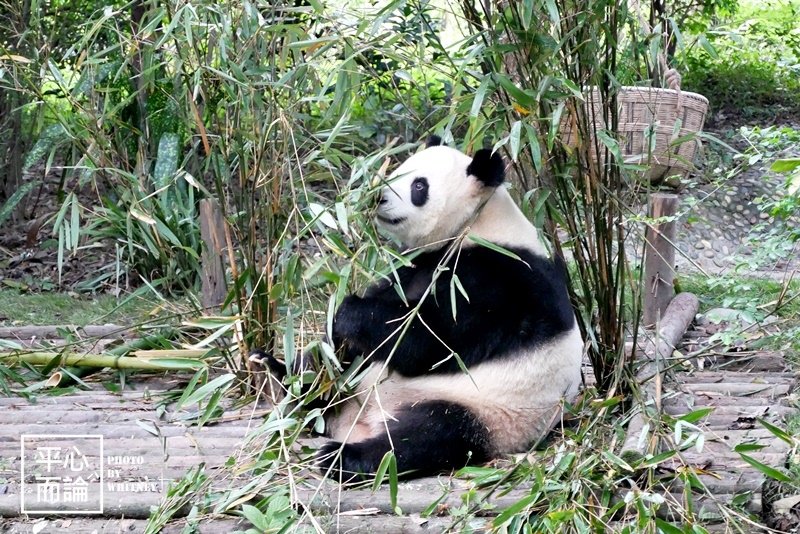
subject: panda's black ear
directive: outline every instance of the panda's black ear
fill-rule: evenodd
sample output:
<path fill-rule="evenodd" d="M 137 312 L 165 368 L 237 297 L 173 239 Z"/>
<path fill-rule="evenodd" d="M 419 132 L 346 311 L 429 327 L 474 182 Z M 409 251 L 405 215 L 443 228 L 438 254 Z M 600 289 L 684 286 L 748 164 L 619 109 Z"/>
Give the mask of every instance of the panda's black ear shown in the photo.
<path fill-rule="evenodd" d="M 476 177 L 488 187 L 497 187 L 503 183 L 505 176 L 505 165 L 503 160 L 499 153 L 492 153 L 492 149 L 479 149 L 475 154 L 472 161 L 467 168 L 467 175 L 471 175 Z"/>
<path fill-rule="evenodd" d="M 442 138 L 436 135 L 432 135 L 427 139 L 426 144 L 426 148 L 427 148 L 435 146 L 439 146 L 443 144 Z"/>

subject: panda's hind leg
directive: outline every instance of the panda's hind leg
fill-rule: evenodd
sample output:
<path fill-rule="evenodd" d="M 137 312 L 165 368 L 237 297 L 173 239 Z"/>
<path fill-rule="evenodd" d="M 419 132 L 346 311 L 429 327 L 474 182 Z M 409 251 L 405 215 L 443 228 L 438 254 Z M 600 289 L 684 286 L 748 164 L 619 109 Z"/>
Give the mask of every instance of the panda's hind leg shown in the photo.
<path fill-rule="evenodd" d="M 397 461 L 398 473 L 419 476 L 459 468 L 471 463 L 486 462 L 490 457 L 489 431 L 468 408 L 458 404 L 441 400 L 436 400 L 407 405 L 387 421 L 388 432 L 354 443 L 329 442 L 318 451 L 319 465 L 325 473 L 330 467 L 333 479 L 349 480 L 354 477 L 361 478 L 375 473 L 386 453 L 393 449 Z"/>

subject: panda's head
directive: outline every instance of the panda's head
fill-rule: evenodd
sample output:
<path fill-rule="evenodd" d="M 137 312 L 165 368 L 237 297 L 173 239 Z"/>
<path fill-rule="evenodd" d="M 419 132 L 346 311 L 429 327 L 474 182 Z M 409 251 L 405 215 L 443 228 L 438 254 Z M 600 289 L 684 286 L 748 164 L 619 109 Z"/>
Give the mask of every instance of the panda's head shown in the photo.
<path fill-rule="evenodd" d="M 426 149 L 411 156 L 394 171 L 382 191 L 377 213 L 378 225 L 407 247 L 414 248 L 439 243 L 456 236 L 502 183 L 505 175 L 503 161 L 499 154 L 492 154 L 490 149 L 479 149 L 472 158 L 455 149 L 439 145 L 439 138 L 432 138 Z"/>

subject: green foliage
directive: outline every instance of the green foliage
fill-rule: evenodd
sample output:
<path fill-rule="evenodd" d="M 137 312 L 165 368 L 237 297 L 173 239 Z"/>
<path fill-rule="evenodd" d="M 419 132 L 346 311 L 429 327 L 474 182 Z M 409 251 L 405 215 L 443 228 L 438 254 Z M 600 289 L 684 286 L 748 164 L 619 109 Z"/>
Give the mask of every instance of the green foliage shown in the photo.
<path fill-rule="evenodd" d="M 778 112 L 775 107 L 794 112 L 800 111 L 800 36 L 796 23 L 800 12 L 800 5 L 794 0 L 781 0 L 768 5 L 756 3 L 741 9 L 734 17 L 712 27 L 702 39 L 706 46 L 688 47 L 678 59 L 685 65 L 684 88 L 708 96 L 714 110 L 772 117 Z"/>
<path fill-rule="evenodd" d="M 771 219 L 757 228 L 764 236 L 760 241 L 759 254 L 765 256 L 769 261 L 769 251 L 774 250 L 791 254 L 794 246 L 800 238 L 797 222 L 800 217 L 800 159 L 793 157 L 785 157 L 800 141 L 800 130 L 785 126 L 784 127 L 748 128 L 742 127 L 739 132 L 751 145 L 751 150 L 761 160 L 771 163 L 768 171 L 785 174 L 784 189 L 776 191 L 772 197 L 754 199 L 756 203 L 762 211 L 770 215 Z"/>
<path fill-rule="evenodd" d="M 734 15 L 738 11 L 740 0 L 677 0 L 666 4 L 667 16 L 675 22 L 682 32 L 700 33 L 706 31 L 713 21 L 723 17 Z"/>

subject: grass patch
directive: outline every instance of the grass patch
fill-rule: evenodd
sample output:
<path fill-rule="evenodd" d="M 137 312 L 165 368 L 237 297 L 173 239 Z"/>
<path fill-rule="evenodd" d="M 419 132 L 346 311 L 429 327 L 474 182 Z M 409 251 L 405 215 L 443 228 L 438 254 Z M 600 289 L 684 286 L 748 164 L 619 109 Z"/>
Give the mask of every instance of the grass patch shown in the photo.
<path fill-rule="evenodd" d="M 776 116 L 776 106 L 792 113 L 800 112 L 800 104 L 797 68 L 800 58 L 800 34 L 796 30 L 796 22 L 800 7 L 800 3 L 795 0 L 780 0 L 776 2 L 745 2 L 737 13 L 710 28 L 705 34 L 707 46 L 694 46 L 685 51 L 680 57 L 685 75 L 683 88 L 705 94 L 710 100 L 713 109 L 747 117 L 770 119 Z"/>
<path fill-rule="evenodd" d="M 794 280 L 786 288 L 782 282 L 769 279 L 742 276 L 704 277 L 700 275 L 683 274 L 679 281 L 680 290 L 695 293 L 701 301 L 701 311 L 717 307 L 731 308 L 753 313 L 757 321 L 774 312 L 779 317 L 800 321 L 800 280 Z"/>
<path fill-rule="evenodd" d="M 68 324 L 80 326 L 110 323 L 128 325 L 140 323 L 165 312 L 163 303 L 145 298 L 134 298 L 126 302 L 111 295 L 84 295 L 61 293 L 22 293 L 15 290 L 0 289 L 0 326 L 29 325 L 64 325 Z"/>

